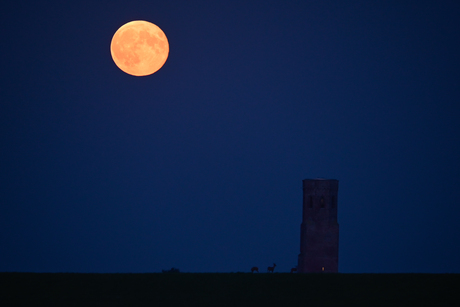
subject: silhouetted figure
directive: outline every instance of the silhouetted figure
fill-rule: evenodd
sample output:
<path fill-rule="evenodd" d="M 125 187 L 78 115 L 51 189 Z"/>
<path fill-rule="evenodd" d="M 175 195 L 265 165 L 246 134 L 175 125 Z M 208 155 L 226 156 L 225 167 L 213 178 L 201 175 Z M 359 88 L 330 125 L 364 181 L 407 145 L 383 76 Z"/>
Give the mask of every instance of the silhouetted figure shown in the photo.
<path fill-rule="evenodd" d="M 272 272 L 273 273 L 276 266 L 275 262 L 272 267 L 268 267 L 267 269 L 267 273 Z"/>
<path fill-rule="evenodd" d="M 172 268 L 169 270 L 162 270 L 162 273 L 180 273 L 179 269 L 172 267 L 174 268 Z"/>
<path fill-rule="evenodd" d="M 258 267 L 252 267 L 251 269 L 251 273 L 252 273 L 256 272 L 259 273 Z"/>
<path fill-rule="evenodd" d="M 292 267 L 290 273 L 293 273 L 297 271 L 297 267 L 294 267 L 293 269 Z"/>

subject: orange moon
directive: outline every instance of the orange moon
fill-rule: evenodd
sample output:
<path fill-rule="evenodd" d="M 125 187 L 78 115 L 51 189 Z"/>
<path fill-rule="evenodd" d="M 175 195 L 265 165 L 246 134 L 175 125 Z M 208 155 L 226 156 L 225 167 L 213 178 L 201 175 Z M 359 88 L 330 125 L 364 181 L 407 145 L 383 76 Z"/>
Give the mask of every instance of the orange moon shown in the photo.
<path fill-rule="evenodd" d="M 126 23 L 117 30 L 112 39 L 110 48 L 112 57 L 116 65 L 123 71 L 128 74 L 135 76 L 144 76 L 152 74 L 159 70 L 163 66 L 167 59 L 169 52 L 169 44 L 165 34 L 159 27 L 152 23 L 145 21 L 138 20 Z"/>

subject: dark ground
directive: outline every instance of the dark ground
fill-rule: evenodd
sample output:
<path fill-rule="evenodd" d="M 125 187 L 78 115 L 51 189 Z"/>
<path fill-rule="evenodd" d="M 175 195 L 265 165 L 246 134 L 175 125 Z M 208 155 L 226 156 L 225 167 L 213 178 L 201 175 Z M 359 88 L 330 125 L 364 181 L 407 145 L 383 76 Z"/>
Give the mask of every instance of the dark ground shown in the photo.
<path fill-rule="evenodd" d="M 0 306 L 34 306 L 38 305 L 75 306 L 252 306 L 256 305 L 267 306 L 449 306 L 458 305 L 459 297 L 460 274 L 299 274 L 277 273 L 272 274 L 228 273 L 186 273 L 106 274 L 41 273 L 0 273 L 1 296 Z"/>

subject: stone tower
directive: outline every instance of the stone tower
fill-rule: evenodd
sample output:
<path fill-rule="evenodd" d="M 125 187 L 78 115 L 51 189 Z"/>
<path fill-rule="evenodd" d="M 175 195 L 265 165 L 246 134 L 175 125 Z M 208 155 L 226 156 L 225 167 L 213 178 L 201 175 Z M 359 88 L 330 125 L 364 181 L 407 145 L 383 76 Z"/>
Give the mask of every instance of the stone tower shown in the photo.
<path fill-rule="evenodd" d="M 338 272 L 338 254 L 339 226 L 337 220 L 337 210 L 338 180 L 332 179 L 305 179 L 303 182 L 303 210 L 300 240 L 300 253 L 298 257 L 298 273 L 321 272 Z"/>

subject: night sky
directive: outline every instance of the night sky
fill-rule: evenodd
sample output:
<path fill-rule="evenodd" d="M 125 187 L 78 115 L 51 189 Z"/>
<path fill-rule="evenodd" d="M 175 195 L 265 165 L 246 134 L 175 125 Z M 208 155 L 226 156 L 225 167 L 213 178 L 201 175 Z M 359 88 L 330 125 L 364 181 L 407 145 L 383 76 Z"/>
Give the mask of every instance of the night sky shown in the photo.
<path fill-rule="evenodd" d="M 403 273 L 407 272 L 460 273 L 460 159 L 460 1 L 448 1 L 285 1 L 93 1 L 12 1 L 1 5 L 0 141 L 0 272 L 158 272 L 175 267 L 184 272 L 248 272 L 253 265 L 264 270 L 275 262 L 277 272 L 287 272 L 298 263 L 302 205 L 302 179 L 319 177 L 339 180 L 338 219 L 340 226 L 339 271 L 345 273 Z M 122 24 L 134 20 L 147 20 L 159 26 L 167 36 L 171 48 L 167 62 L 157 73 L 146 77 L 133 77 L 118 69 L 111 58 L 110 43 L 114 33 Z"/>

